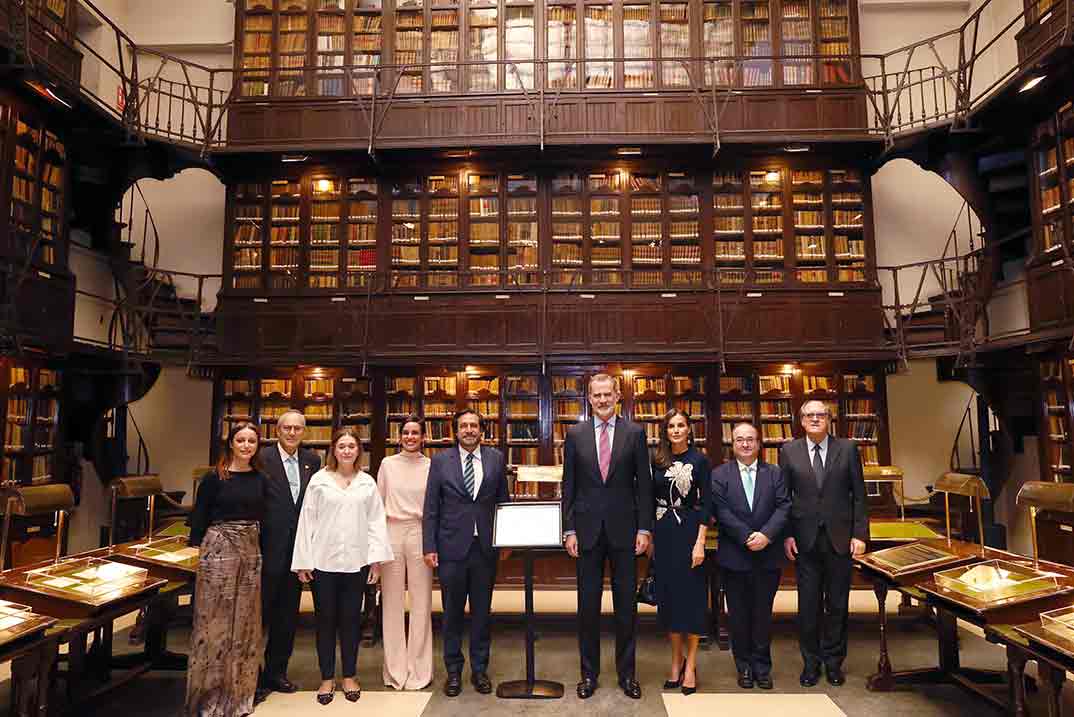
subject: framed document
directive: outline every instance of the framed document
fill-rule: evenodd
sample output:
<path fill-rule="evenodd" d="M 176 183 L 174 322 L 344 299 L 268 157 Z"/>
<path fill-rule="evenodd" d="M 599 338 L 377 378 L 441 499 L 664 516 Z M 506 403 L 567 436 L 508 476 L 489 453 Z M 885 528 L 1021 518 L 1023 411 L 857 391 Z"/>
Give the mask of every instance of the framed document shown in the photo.
<path fill-rule="evenodd" d="M 493 530 L 493 546 L 499 548 L 560 547 L 562 543 L 561 505 L 559 501 L 525 501 L 527 502 L 501 503 L 496 506 Z"/>

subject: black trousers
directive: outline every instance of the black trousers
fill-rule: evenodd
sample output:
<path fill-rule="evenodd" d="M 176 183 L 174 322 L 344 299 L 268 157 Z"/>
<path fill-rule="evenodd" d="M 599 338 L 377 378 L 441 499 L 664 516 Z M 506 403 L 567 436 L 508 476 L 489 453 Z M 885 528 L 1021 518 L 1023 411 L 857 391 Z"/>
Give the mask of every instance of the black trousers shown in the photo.
<path fill-rule="evenodd" d="M 288 661 L 292 655 L 298 619 L 302 586 L 295 573 L 285 569 L 285 571 L 262 572 L 262 620 L 267 636 L 262 680 L 273 680 L 287 677 Z"/>
<path fill-rule="evenodd" d="M 780 583 L 780 569 L 761 569 L 752 571 L 723 570 L 723 584 L 728 606 L 728 620 L 732 652 L 737 669 L 740 673 L 748 668 L 757 676 L 770 675 L 772 663 L 770 647 L 773 603 Z"/>
<path fill-rule="evenodd" d="M 337 636 L 340 647 L 343 678 L 355 676 L 360 636 L 362 604 L 369 570 L 368 566 L 356 573 L 341 573 L 314 571 L 312 585 L 315 609 L 316 644 L 322 680 L 334 679 Z"/>
<path fill-rule="evenodd" d="M 616 639 L 616 669 L 619 680 L 635 679 L 635 641 L 637 609 L 636 602 L 636 557 L 633 544 L 624 548 L 611 547 L 603 530 L 596 543 L 590 550 L 582 550 L 576 563 L 579 616 L 578 629 L 582 677 L 596 679 L 600 672 L 600 626 L 605 559 L 610 564 Z"/>
<path fill-rule="evenodd" d="M 797 566 L 800 651 L 807 668 L 816 669 L 822 663 L 830 667 L 841 667 L 847 653 L 847 628 L 848 608 L 852 571 L 852 561 L 849 553 L 841 555 L 835 552 L 826 530 L 821 528 L 811 549 L 798 553 Z"/>
<path fill-rule="evenodd" d="M 490 652 L 490 618 L 492 594 L 497 568 L 496 556 L 486 556 L 475 537 L 464 560 L 440 560 L 438 571 L 443 605 L 443 647 L 446 670 L 450 674 L 460 674 L 465 663 L 462 652 L 462 643 L 465 608 L 468 599 L 471 618 L 469 650 L 471 673 L 487 672 Z"/>

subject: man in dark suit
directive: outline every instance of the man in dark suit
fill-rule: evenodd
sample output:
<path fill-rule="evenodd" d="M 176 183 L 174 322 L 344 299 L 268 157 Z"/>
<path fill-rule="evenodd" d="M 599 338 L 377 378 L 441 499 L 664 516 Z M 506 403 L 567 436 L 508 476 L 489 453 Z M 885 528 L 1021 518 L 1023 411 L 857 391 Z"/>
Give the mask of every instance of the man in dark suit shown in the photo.
<path fill-rule="evenodd" d="M 800 408 L 801 422 L 807 436 L 785 444 L 780 452 L 779 463 L 792 496 L 792 508 L 789 535 L 783 543 L 787 559 L 797 562 L 800 644 L 804 665 L 800 678 L 801 686 L 812 687 L 819 681 L 821 666 L 825 669 L 829 683 L 838 686 L 845 682 L 842 666 L 847 650 L 847 621 L 853 557 L 864 553 L 868 536 L 867 500 L 859 451 L 854 442 L 829 435 L 830 415 L 827 405 L 820 401 L 808 401 Z"/>
<path fill-rule="evenodd" d="M 262 566 L 262 618 L 268 637 L 265 651 L 264 666 L 259 679 L 259 697 L 263 699 L 271 691 L 293 693 L 298 689 L 287 677 L 287 666 L 293 650 L 302 586 L 291 568 L 298 518 L 306 488 L 313 474 L 320 469 L 321 461 L 317 454 L 301 447 L 306 425 L 302 412 L 290 410 L 278 417 L 276 426 L 278 441 L 261 449 L 259 458 L 266 481 L 266 502 L 261 534 Z"/>
<path fill-rule="evenodd" d="M 487 673 L 490 648 L 490 611 L 497 566 L 497 552 L 491 543 L 495 504 L 509 501 L 504 457 L 497 449 L 481 445 L 481 417 L 473 410 L 463 410 L 455 415 L 456 446 L 435 455 L 431 461 L 425 497 L 423 519 L 423 551 L 426 564 L 438 570 L 444 613 L 443 633 L 445 666 L 448 674 L 444 689 L 446 696 L 455 697 L 461 693 L 464 660 L 461 649 L 465 605 L 469 598 L 471 622 L 469 649 L 472 684 L 479 693 L 488 694 L 493 688 Z"/>
<path fill-rule="evenodd" d="M 772 689 L 770 644 L 773 603 L 779 586 L 782 563 L 781 538 L 787 522 L 791 502 L 779 467 L 758 461 L 760 441 L 757 429 L 752 424 L 742 423 L 734 428 L 732 436 L 735 460 L 724 463 L 712 471 L 712 500 L 719 531 L 718 564 L 724 571 L 723 583 L 728 604 L 731 643 L 740 687 L 748 689 L 756 685 L 763 689 Z"/>
<path fill-rule="evenodd" d="M 643 428 L 615 414 L 620 395 L 614 379 L 605 373 L 591 377 L 588 396 L 594 419 L 577 424 L 570 429 L 565 440 L 562 489 L 564 543 L 568 553 L 577 560 L 577 580 L 581 677 L 576 690 L 582 700 L 591 697 L 597 688 L 600 665 L 600 619 L 605 559 L 610 563 L 616 631 L 616 665 L 619 686 L 628 697 L 640 700 L 641 688 L 635 678 L 636 557 L 646 551 L 650 542 L 654 511 L 650 460 Z"/>

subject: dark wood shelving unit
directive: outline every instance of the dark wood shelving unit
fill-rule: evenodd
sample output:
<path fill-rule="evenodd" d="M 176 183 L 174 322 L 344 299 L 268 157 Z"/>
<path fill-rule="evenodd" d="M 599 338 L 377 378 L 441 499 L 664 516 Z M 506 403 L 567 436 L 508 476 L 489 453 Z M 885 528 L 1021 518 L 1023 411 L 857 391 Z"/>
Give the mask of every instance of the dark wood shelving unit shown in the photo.
<path fill-rule="evenodd" d="M 702 289 L 710 286 L 814 289 L 876 286 L 869 184 L 858 169 L 823 167 L 807 170 L 780 158 L 712 172 L 685 171 L 636 161 L 630 168 L 515 174 L 494 166 L 483 168 L 448 166 L 405 178 L 354 178 L 346 168 L 315 167 L 293 178 L 234 183 L 229 190 L 229 238 L 225 264 L 225 295 L 365 294 L 375 272 L 383 277 L 380 288 L 392 291 L 537 287 L 544 272 L 551 287 L 582 288 Z"/>

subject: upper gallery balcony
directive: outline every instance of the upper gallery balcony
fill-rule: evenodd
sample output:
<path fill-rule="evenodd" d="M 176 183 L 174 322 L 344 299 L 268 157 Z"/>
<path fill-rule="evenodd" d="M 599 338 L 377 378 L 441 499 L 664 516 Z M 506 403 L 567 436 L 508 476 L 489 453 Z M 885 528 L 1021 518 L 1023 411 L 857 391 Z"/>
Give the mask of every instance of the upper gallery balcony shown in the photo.
<path fill-rule="evenodd" d="M 383 147 L 579 144 L 637 142 L 710 143 L 717 134 L 753 142 L 808 137 L 823 132 L 828 139 L 864 139 L 867 122 L 855 0 L 697 0 L 668 2 L 516 0 L 505 2 L 442 0 L 249 0 L 237 9 L 234 101 L 228 131 L 229 146 L 303 146 L 352 147 L 368 139 Z"/>

